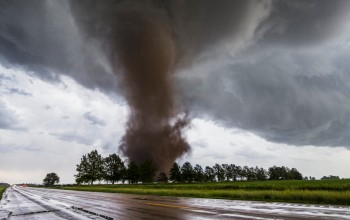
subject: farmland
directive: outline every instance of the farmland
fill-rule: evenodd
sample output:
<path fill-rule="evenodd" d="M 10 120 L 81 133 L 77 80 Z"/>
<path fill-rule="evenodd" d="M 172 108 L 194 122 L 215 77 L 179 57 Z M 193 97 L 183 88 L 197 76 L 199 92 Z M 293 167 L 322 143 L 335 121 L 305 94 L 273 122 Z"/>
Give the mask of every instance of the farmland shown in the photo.
<path fill-rule="evenodd" d="M 77 186 L 64 186 L 60 189 L 85 191 L 104 192 L 137 194 L 167 196 L 192 197 L 197 198 L 216 198 L 238 200 L 254 200 L 259 201 L 282 202 L 321 204 L 344 205 L 350 205 L 350 179 L 344 179 L 342 180 L 319 180 L 307 181 L 303 180 L 267 181 L 239 182 L 205 183 L 194 183 L 178 184 L 174 183 L 152 184 L 133 184 L 99 185 L 87 186 L 89 185 Z"/>

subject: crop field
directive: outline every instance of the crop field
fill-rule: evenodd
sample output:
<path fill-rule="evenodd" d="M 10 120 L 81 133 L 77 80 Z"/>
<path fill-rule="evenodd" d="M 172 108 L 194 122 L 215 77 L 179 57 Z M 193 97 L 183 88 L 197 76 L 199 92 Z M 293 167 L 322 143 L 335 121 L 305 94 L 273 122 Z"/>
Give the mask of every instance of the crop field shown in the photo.
<path fill-rule="evenodd" d="M 305 203 L 316 204 L 350 205 L 350 179 L 344 180 L 316 180 L 312 181 L 298 180 L 265 181 L 243 182 L 206 183 L 198 183 L 178 184 L 174 183 L 156 184 L 138 184 L 132 185 L 126 184 L 82 186 L 64 186 L 60 189 L 85 191 L 106 192 L 117 193 L 144 194 L 166 196 L 194 197 L 197 198 L 214 198 L 229 199 L 283 202 Z"/>

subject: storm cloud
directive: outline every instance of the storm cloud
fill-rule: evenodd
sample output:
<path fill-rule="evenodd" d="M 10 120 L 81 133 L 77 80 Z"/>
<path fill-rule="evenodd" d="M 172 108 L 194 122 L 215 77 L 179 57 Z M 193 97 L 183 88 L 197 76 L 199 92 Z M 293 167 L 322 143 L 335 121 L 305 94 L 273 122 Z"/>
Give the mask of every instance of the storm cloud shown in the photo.
<path fill-rule="evenodd" d="M 83 85 L 89 88 L 98 88 L 104 91 L 117 89 L 113 79 L 113 74 L 109 71 L 106 63 L 104 54 L 99 51 L 98 42 L 93 42 L 85 41 L 81 35 L 70 12 L 68 1 L 43 1 L 37 0 L 31 1 L 18 0 L 14 1 L 1 1 L 0 6 L 0 58 L 2 65 L 13 68 L 21 68 L 26 70 L 31 74 L 35 75 L 43 79 L 54 82 L 59 80 L 61 74 L 68 75 L 72 77 Z"/>
<path fill-rule="evenodd" d="M 194 77 L 180 80 L 183 94 L 188 100 L 193 112 L 210 118 L 228 127 L 237 127 L 252 131 L 270 141 L 299 145 L 332 146 L 349 146 L 349 120 L 350 114 L 349 99 L 350 95 L 349 76 L 346 71 L 350 66 L 334 65 L 341 57 L 315 57 L 311 54 L 302 54 L 295 52 L 274 51 L 269 54 L 250 56 L 250 62 L 242 61 L 226 64 L 218 70 L 214 70 L 204 78 Z M 198 85 L 194 89 L 185 89 L 194 84 Z"/>
<path fill-rule="evenodd" d="M 348 60 L 350 53 L 350 29 L 348 21 L 349 1 L 337 0 L 301 1 L 126 1 L 16 1 L 0 2 L 0 62 L 5 66 L 24 69 L 32 74 L 47 80 L 58 81 L 61 74 L 68 75 L 84 86 L 94 89 L 99 89 L 107 93 L 126 95 L 119 73 L 123 70 L 122 65 L 114 62 L 113 39 L 123 35 L 123 21 L 115 13 L 119 15 L 126 11 L 131 10 L 155 17 L 165 26 L 176 49 L 174 54 L 171 79 L 175 79 L 173 86 L 178 93 L 174 97 L 183 109 L 188 109 L 190 117 L 205 117 L 229 127 L 236 127 L 250 131 L 270 141 L 295 145 L 340 146 L 350 147 L 350 95 L 350 66 Z M 2 122 L 4 127 L 13 122 Z M 0 114 L 8 114 L 0 108 Z"/>
<path fill-rule="evenodd" d="M 208 69 L 201 67 L 192 69 L 190 75 L 183 74 L 179 80 L 180 90 L 194 113 L 211 119 L 229 127 L 236 127 L 251 131 L 270 141 L 298 145 L 333 146 L 345 146 L 349 148 L 350 114 L 349 100 L 350 84 L 349 64 L 347 60 L 350 54 L 349 47 L 350 34 L 345 11 L 349 9 L 349 1 L 278 1 L 274 5 L 270 15 L 259 27 L 257 32 L 264 31 L 257 42 L 239 54 L 222 60 Z"/>

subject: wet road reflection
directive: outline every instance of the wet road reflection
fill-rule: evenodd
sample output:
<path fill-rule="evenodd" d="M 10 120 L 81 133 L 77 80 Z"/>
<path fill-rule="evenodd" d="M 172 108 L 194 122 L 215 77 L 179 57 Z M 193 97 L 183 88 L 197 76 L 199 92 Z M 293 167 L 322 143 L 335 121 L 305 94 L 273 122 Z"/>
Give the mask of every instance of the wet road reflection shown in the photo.
<path fill-rule="evenodd" d="M 350 207 L 344 206 L 309 205 L 280 203 L 271 203 L 244 201 L 237 201 L 214 199 L 201 199 L 170 197 L 104 193 L 86 192 L 31 188 L 25 188 L 15 187 L 7 190 L 4 198 L 1 203 L 0 217 L 7 215 L 11 219 L 147 219 L 237 219 L 350 219 Z"/>

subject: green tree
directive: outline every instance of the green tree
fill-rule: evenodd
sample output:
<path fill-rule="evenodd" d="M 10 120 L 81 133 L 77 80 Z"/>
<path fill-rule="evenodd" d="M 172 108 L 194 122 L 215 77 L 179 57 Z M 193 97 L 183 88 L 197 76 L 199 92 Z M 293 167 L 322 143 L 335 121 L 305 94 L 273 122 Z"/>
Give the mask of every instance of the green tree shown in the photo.
<path fill-rule="evenodd" d="M 291 179 L 296 180 L 302 180 L 303 178 L 302 174 L 295 168 L 292 168 L 290 171 L 290 175 L 289 175 Z"/>
<path fill-rule="evenodd" d="M 139 168 L 140 168 L 140 180 L 144 183 L 149 183 L 154 182 L 157 169 L 157 168 L 153 162 L 152 160 L 146 160 L 145 162 L 141 164 Z"/>
<path fill-rule="evenodd" d="M 323 180 L 339 180 L 340 179 L 339 176 L 336 176 L 331 175 L 327 176 L 324 176 L 320 179 Z M 311 180 L 311 177 L 310 178 Z"/>
<path fill-rule="evenodd" d="M 257 180 L 262 180 L 260 181 L 265 180 L 267 179 L 267 172 L 264 168 L 260 168 L 256 167 L 255 169 L 256 175 Z"/>
<path fill-rule="evenodd" d="M 183 181 L 188 182 L 189 182 L 189 183 L 193 181 L 194 173 L 193 168 L 190 162 L 186 162 L 182 165 L 181 169 L 182 177 Z"/>
<path fill-rule="evenodd" d="M 128 166 L 126 173 L 126 179 L 128 180 L 129 184 L 134 184 L 139 182 L 140 178 L 140 173 L 139 168 L 135 161 L 131 161 Z"/>
<path fill-rule="evenodd" d="M 211 167 L 210 166 L 206 166 L 205 171 L 205 181 L 208 182 L 215 182 L 215 170 Z"/>
<path fill-rule="evenodd" d="M 60 180 L 60 179 L 57 174 L 52 172 L 53 173 L 48 173 L 44 179 L 43 180 L 43 184 L 46 186 L 52 186 L 56 183 L 58 184 Z"/>
<path fill-rule="evenodd" d="M 294 168 L 293 169 L 289 169 L 288 167 L 281 166 L 283 167 L 272 166 L 274 167 L 270 167 L 268 171 L 270 181 L 271 180 L 281 180 L 294 179 L 301 180 L 302 178 L 302 174 Z"/>
<path fill-rule="evenodd" d="M 241 172 L 240 177 L 241 175 L 241 180 L 248 180 L 249 167 L 247 166 L 243 166 Z"/>
<path fill-rule="evenodd" d="M 161 172 L 157 178 L 157 182 L 161 182 L 166 183 L 168 182 L 168 178 L 166 174 L 167 173 Z"/>
<path fill-rule="evenodd" d="M 125 181 L 127 181 L 127 167 L 124 166 L 121 171 L 121 175 L 122 173 L 121 177 L 121 181 L 124 185 Z"/>
<path fill-rule="evenodd" d="M 235 166 L 234 164 L 233 171 L 233 181 L 237 181 L 238 178 L 241 178 L 242 168 L 241 166 Z"/>
<path fill-rule="evenodd" d="M 118 181 L 122 180 L 125 170 L 125 166 L 123 161 L 121 160 L 119 156 L 114 153 L 115 154 L 110 154 L 108 157 L 104 158 L 103 162 L 104 168 L 104 178 L 105 180 L 110 182 L 113 184 Z"/>
<path fill-rule="evenodd" d="M 174 182 L 177 182 L 178 183 L 182 181 L 182 176 L 179 164 L 175 162 L 174 163 L 169 172 L 170 174 L 170 175 L 169 179 Z"/>
<path fill-rule="evenodd" d="M 256 180 L 256 175 L 254 167 L 250 167 L 252 168 L 248 168 L 247 173 L 247 179 L 248 181 L 255 180 Z"/>
<path fill-rule="evenodd" d="M 225 179 L 225 171 L 222 167 L 221 165 L 217 164 L 216 163 L 213 167 L 218 182 L 223 182 Z"/>
<path fill-rule="evenodd" d="M 204 180 L 204 172 L 202 168 L 199 164 L 196 164 L 196 165 L 193 170 L 193 175 L 195 183 L 196 182 L 203 182 Z"/>
<path fill-rule="evenodd" d="M 281 179 L 287 180 L 292 179 L 290 171 L 291 170 L 287 167 L 282 166 L 282 178 Z"/>
<path fill-rule="evenodd" d="M 225 177 L 226 181 L 231 181 L 229 180 L 233 179 L 234 173 L 234 169 L 235 165 L 233 164 L 222 164 L 222 168 L 224 169 L 225 173 Z"/>
<path fill-rule="evenodd" d="M 77 184 L 84 183 L 89 183 L 93 186 L 93 182 L 99 180 L 99 181 L 103 179 L 104 174 L 103 169 L 104 169 L 103 164 L 103 159 L 101 155 L 96 151 L 98 150 L 94 150 L 89 153 L 81 158 L 81 160 L 80 164 L 77 164 L 76 172 L 77 170 L 78 174 L 75 175 Z"/>
<path fill-rule="evenodd" d="M 272 166 L 274 167 L 270 167 L 268 170 L 269 179 L 272 180 L 278 180 L 280 177 L 280 175 L 278 171 L 278 167 L 276 166 Z"/>
<path fill-rule="evenodd" d="M 269 175 L 269 179 L 272 180 L 279 180 L 286 179 L 286 175 L 287 173 L 285 167 L 281 166 L 283 167 L 272 166 L 274 167 L 270 167 L 268 171 Z"/>

